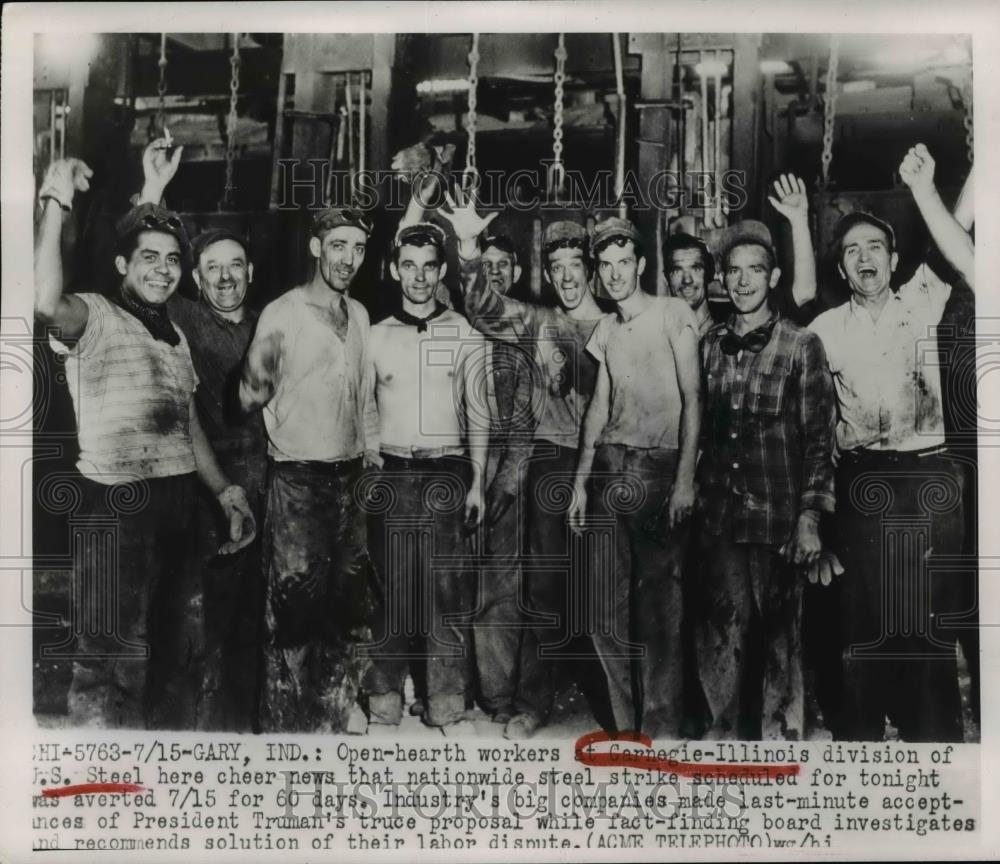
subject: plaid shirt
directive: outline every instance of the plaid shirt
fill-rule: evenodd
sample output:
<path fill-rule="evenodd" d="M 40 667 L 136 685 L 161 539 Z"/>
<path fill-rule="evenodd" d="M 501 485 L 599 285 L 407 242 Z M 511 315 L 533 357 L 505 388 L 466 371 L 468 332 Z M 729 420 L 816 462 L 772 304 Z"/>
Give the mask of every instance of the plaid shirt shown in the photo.
<path fill-rule="evenodd" d="M 720 535 L 727 518 L 731 519 L 733 542 L 782 545 L 790 538 L 800 512 L 806 509 L 829 512 L 834 510 L 834 476 L 832 458 L 835 438 L 836 404 L 834 389 L 822 343 L 814 334 L 774 315 L 770 340 L 758 354 L 747 350 L 728 356 L 720 345 L 732 322 L 716 324 L 702 340 L 704 414 L 701 445 L 702 454 L 698 468 L 699 499 L 707 530 Z"/>

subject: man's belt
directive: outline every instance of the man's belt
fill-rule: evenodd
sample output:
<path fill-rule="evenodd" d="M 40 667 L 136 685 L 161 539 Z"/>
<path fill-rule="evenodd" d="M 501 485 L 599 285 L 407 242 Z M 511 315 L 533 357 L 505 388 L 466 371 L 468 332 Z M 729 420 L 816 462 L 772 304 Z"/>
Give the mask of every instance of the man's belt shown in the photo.
<path fill-rule="evenodd" d="M 948 449 L 946 445 L 939 445 L 931 447 L 913 450 L 881 450 L 866 448 L 858 448 L 841 453 L 841 460 L 866 461 L 905 462 L 913 462 L 935 456 L 948 454 Z"/>
<path fill-rule="evenodd" d="M 414 459 L 433 459 L 457 456 L 464 456 L 466 451 L 462 446 L 418 447 L 411 447 L 382 444 L 380 449 L 382 454 L 399 458 Z"/>
<path fill-rule="evenodd" d="M 269 456 L 269 463 L 274 467 L 284 471 L 326 476 L 342 476 L 358 469 L 363 461 L 361 456 L 335 461 L 328 461 L 308 460 L 304 461 L 288 460 L 276 460 Z"/>

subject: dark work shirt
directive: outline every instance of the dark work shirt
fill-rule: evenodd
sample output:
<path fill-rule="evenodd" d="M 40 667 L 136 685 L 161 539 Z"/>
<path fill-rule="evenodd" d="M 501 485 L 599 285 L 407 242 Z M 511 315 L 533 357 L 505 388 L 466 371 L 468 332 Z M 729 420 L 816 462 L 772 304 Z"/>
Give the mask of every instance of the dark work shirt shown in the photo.
<path fill-rule="evenodd" d="M 731 355 L 722 351 L 722 341 L 731 326 L 729 321 L 713 327 L 702 340 L 703 388 L 702 456 L 698 468 L 699 497 L 707 530 L 718 535 L 730 518 L 734 542 L 782 545 L 789 539 L 801 510 L 834 511 L 833 455 L 836 414 L 835 394 L 822 343 L 814 334 L 780 317 L 774 324 L 769 341 L 758 354 L 748 350 Z"/>
<path fill-rule="evenodd" d="M 261 413 L 257 411 L 245 416 L 239 409 L 238 388 L 243 360 L 255 329 L 257 314 L 248 309 L 243 321 L 236 323 L 224 319 L 202 300 L 192 302 L 176 295 L 168 303 L 170 317 L 183 331 L 188 340 L 194 365 L 199 381 L 195 396 L 201 424 L 223 470 L 232 474 L 229 479 L 242 485 L 249 484 L 258 490 L 263 482 L 266 456 L 266 439 Z"/>

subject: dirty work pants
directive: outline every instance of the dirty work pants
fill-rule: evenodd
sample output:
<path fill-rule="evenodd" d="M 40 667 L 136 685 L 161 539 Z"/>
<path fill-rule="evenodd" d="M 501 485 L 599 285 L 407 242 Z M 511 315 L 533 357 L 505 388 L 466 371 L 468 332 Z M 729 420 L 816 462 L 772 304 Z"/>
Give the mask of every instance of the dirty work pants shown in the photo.
<path fill-rule="evenodd" d="M 801 612 L 804 575 L 784 562 L 773 547 L 761 544 L 733 543 L 728 522 L 719 535 L 701 531 L 701 564 L 699 578 L 692 581 L 695 594 L 691 604 L 694 620 L 695 646 L 699 677 L 713 721 L 705 737 L 712 739 L 736 738 L 802 740 L 804 729 L 804 695 L 801 642 Z"/>
<path fill-rule="evenodd" d="M 653 737 L 678 738 L 683 711 L 682 620 L 682 573 L 689 531 L 686 524 L 672 531 L 654 532 L 647 529 L 652 517 L 666 514 L 664 504 L 672 487 L 679 453 L 672 449 L 646 449 L 610 444 L 597 447 L 588 495 L 592 524 L 586 529 L 594 550 L 591 560 L 596 560 L 605 541 L 613 544 L 614 555 L 611 567 L 591 567 L 590 577 L 595 580 L 589 591 L 595 610 L 594 644 L 606 673 L 614 721 L 618 730 L 640 730 Z"/>
<path fill-rule="evenodd" d="M 253 728 L 259 689 L 264 587 L 261 549 L 264 520 L 262 480 L 267 468 L 264 453 L 255 456 L 216 452 L 220 467 L 229 481 L 243 487 L 254 514 L 258 535 L 254 542 L 235 554 L 222 556 L 217 554 L 221 544 L 229 539 L 229 526 L 214 496 L 203 487 L 199 489 L 199 527 L 202 549 L 206 642 L 204 696 L 199 728 L 208 731 L 248 732 Z"/>
<path fill-rule="evenodd" d="M 196 729 L 199 717 L 204 655 L 204 632 L 196 528 L 196 476 L 192 474 L 104 486 L 81 476 L 76 482 L 80 495 L 74 531 L 74 580 L 70 611 L 77 637 L 77 653 L 68 700 L 71 727 L 121 728 Z"/>
<path fill-rule="evenodd" d="M 481 528 L 486 548 L 481 551 L 479 584 L 474 625 L 474 642 L 480 692 L 484 708 L 490 713 L 517 710 L 514 706 L 521 652 L 522 634 L 522 602 L 520 598 L 522 577 L 520 562 L 523 538 L 524 502 L 523 489 L 518 489 L 514 500 L 495 522 Z M 490 511 L 491 490 L 487 490 L 486 512 Z"/>
<path fill-rule="evenodd" d="M 427 725 L 440 726 L 463 719 L 471 675 L 471 625 L 477 583 L 469 568 L 463 510 L 471 477 L 471 465 L 465 457 L 406 458 L 383 453 L 384 464 L 377 483 L 369 488 L 370 539 L 380 598 L 373 620 L 373 641 L 364 649 L 371 662 L 365 682 L 373 722 L 398 723 L 404 682 L 411 662 L 422 665 L 426 674 L 427 708 L 424 718 Z"/>
<path fill-rule="evenodd" d="M 368 639 L 371 608 L 371 563 L 367 552 L 365 518 L 354 491 L 363 471 L 361 458 L 338 463 L 271 461 L 265 534 L 267 577 L 265 606 L 264 683 L 260 713 L 262 732 L 344 732 L 367 665 L 357 646 Z"/>
<path fill-rule="evenodd" d="M 961 581 L 954 572 L 933 572 L 934 558 L 960 555 L 963 543 L 963 474 L 948 456 L 863 450 L 842 453 L 837 470 L 836 551 L 844 567 L 841 616 L 845 681 L 843 712 L 837 727 L 838 736 L 847 740 L 883 740 L 886 715 L 905 741 L 955 742 L 963 738 L 954 631 L 948 636 L 940 616 L 961 613 Z"/>

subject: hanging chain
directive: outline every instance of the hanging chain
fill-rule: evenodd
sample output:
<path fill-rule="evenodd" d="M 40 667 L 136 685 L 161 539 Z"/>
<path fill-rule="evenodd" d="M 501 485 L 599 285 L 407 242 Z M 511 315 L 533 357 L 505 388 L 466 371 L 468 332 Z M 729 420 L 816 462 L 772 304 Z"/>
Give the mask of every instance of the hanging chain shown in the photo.
<path fill-rule="evenodd" d="M 549 186 L 550 192 L 558 192 L 562 190 L 565 180 L 565 169 L 563 163 L 563 109 L 565 73 L 565 66 L 567 55 L 565 44 L 565 34 L 559 33 L 557 47 L 554 53 L 556 64 L 554 79 L 555 89 L 553 128 L 553 162 L 551 170 Z"/>
<path fill-rule="evenodd" d="M 159 77 L 157 90 L 158 96 L 158 103 L 155 122 L 156 128 L 153 135 L 159 136 L 163 135 L 165 119 L 166 77 L 167 60 L 166 49 L 166 34 L 162 32 L 160 44 L 160 54 L 158 62 L 159 72 Z"/>
<path fill-rule="evenodd" d="M 227 133 L 225 163 L 225 184 L 223 200 L 223 205 L 230 205 L 233 187 L 233 174 L 235 155 L 235 139 L 238 120 L 237 105 L 240 76 L 239 33 L 233 35 L 233 48 L 230 63 L 231 69 L 229 111 L 226 128 Z"/>
<path fill-rule="evenodd" d="M 966 132 L 965 139 L 968 160 L 970 167 L 974 162 L 974 128 L 972 70 L 970 66 L 968 75 L 963 81 L 961 88 L 963 107 L 963 124 Z"/>
<path fill-rule="evenodd" d="M 824 99 L 824 122 L 823 147 L 821 160 L 822 166 L 822 177 L 821 184 L 824 189 L 828 187 L 830 170 L 832 161 L 832 151 L 837 93 L 837 77 L 839 54 L 839 37 L 835 35 L 831 37 L 829 59 L 827 69 Z"/>
<path fill-rule="evenodd" d="M 478 75 L 478 65 L 480 60 L 479 45 L 479 34 L 475 32 L 472 36 L 472 44 L 468 56 L 469 71 L 468 86 L 468 105 L 466 123 L 466 128 L 468 136 L 466 162 L 462 180 L 463 186 L 474 182 L 478 177 L 478 171 L 476 161 L 477 101 Z"/>

